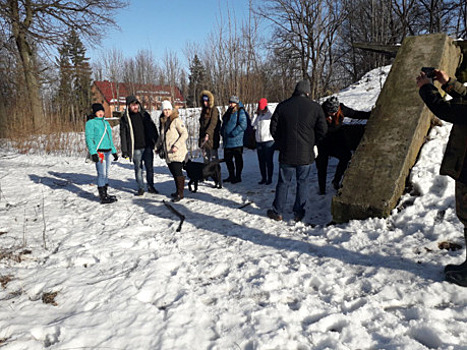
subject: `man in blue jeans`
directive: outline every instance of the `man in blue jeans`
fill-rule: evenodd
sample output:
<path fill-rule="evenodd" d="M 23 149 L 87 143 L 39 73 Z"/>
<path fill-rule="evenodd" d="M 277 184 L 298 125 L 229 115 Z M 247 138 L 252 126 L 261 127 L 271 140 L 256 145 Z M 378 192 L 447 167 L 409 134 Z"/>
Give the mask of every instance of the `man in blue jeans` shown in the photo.
<path fill-rule="evenodd" d="M 267 211 L 268 217 L 281 222 L 287 201 L 289 189 L 293 176 L 296 176 L 296 196 L 293 208 L 295 221 L 301 221 L 305 215 L 305 208 L 307 204 L 309 195 L 309 181 L 312 164 L 315 158 L 313 148 L 325 135 L 327 131 L 327 125 L 324 113 L 320 105 L 308 97 L 311 91 L 309 80 L 303 80 L 297 83 L 292 97 L 280 103 L 276 108 L 271 120 L 270 130 L 279 150 L 279 175 L 274 202 L 271 209 Z"/>
<path fill-rule="evenodd" d="M 144 193 L 143 168 L 143 162 L 146 169 L 146 176 L 148 192 L 157 194 L 159 192 L 154 188 L 153 151 L 159 135 L 157 129 L 148 112 L 143 109 L 140 103 L 135 96 L 131 95 L 126 98 L 126 109 L 120 121 L 120 130 L 122 157 L 132 159 L 134 164 L 135 176 L 138 187 L 136 195 L 141 197 Z"/>

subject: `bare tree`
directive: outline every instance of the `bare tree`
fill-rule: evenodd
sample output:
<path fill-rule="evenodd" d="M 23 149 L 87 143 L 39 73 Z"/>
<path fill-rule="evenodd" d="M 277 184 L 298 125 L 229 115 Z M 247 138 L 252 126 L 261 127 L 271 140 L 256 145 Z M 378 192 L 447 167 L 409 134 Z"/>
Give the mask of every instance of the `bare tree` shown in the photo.
<path fill-rule="evenodd" d="M 117 110 L 120 110 L 120 90 L 119 83 L 125 80 L 124 72 L 125 64 L 125 60 L 122 51 L 116 48 L 112 49 L 101 53 L 100 57 L 101 65 L 103 65 L 105 72 L 104 77 L 111 82 L 112 99 L 117 100 Z"/>
<path fill-rule="evenodd" d="M 60 45 L 62 41 L 63 36 L 69 29 L 74 28 L 82 37 L 96 42 L 102 35 L 102 29 L 115 24 L 113 12 L 125 6 L 127 1 L 119 0 L 77 0 L 73 1 L 57 0 L 0 0 L 0 20 L 14 38 L 21 66 L 27 98 L 34 123 L 34 128 L 38 131 L 44 124 L 40 94 L 40 84 L 39 73 L 37 69 L 37 50 L 39 45 L 46 47 Z"/>
<path fill-rule="evenodd" d="M 180 76 L 182 68 L 181 69 L 181 64 L 176 53 L 172 51 L 166 50 L 163 60 L 163 67 L 164 71 L 163 74 L 167 77 L 167 81 L 170 86 L 171 90 L 171 94 L 172 100 L 175 100 L 175 88 L 180 80 Z"/>
<path fill-rule="evenodd" d="M 303 78 L 309 79 L 311 83 L 311 97 L 316 98 L 323 90 L 323 81 L 326 81 L 325 76 L 332 68 L 332 46 L 340 24 L 343 19 L 344 14 L 342 10 L 341 1 L 335 0 L 318 0 L 314 1 L 302 0 L 266 0 L 264 8 L 258 10 L 275 25 L 273 48 L 276 53 L 286 59 L 299 63 L 298 68 Z"/>

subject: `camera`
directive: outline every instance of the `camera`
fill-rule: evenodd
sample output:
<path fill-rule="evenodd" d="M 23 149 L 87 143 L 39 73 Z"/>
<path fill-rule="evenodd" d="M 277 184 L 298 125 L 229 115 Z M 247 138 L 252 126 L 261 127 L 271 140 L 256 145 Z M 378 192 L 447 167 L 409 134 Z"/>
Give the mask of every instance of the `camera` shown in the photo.
<path fill-rule="evenodd" d="M 435 68 L 433 67 L 423 67 L 422 66 L 421 71 L 425 73 L 428 78 L 434 78 L 435 76 Z"/>

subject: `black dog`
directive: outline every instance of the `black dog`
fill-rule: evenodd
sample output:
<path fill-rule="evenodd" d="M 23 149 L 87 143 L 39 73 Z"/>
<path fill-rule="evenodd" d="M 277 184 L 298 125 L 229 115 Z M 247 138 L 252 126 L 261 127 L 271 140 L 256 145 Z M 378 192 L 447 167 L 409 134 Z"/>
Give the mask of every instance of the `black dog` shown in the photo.
<path fill-rule="evenodd" d="M 206 164 L 199 162 L 194 162 L 189 160 L 184 164 L 184 168 L 190 180 L 188 183 L 188 187 L 191 192 L 197 192 L 198 186 L 198 181 L 203 181 L 211 177 L 215 182 L 214 188 L 222 188 L 221 171 L 220 163 L 224 160 L 214 160 Z M 191 186 L 194 182 L 194 191 Z"/>

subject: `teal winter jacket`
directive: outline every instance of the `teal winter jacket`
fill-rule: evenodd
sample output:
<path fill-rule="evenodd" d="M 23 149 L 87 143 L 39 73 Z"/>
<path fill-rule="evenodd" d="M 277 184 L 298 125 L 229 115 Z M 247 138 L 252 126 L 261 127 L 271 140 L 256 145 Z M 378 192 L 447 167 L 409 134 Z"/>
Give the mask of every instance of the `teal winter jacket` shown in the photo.
<path fill-rule="evenodd" d="M 224 148 L 230 148 L 243 147 L 243 139 L 244 133 L 247 128 L 247 118 L 243 104 L 241 102 L 233 109 L 229 108 L 222 118 L 221 133 L 223 140 L 223 144 Z"/>
<path fill-rule="evenodd" d="M 113 153 L 117 153 L 112 137 L 112 130 L 110 124 L 103 118 L 97 118 L 87 120 L 85 128 L 85 132 L 86 144 L 90 154 L 97 154 L 98 149 L 105 150 L 109 149 Z"/>

